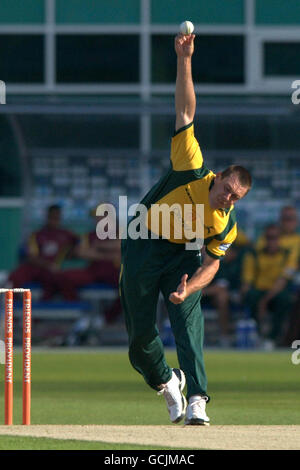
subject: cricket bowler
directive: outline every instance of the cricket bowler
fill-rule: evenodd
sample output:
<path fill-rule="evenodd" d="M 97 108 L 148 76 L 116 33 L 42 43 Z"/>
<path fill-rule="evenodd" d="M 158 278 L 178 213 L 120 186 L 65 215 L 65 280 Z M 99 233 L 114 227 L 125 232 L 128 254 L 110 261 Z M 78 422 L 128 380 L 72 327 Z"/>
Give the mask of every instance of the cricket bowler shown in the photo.
<path fill-rule="evenodd" d="M 165 397 L 171 421 L 175 424 L 185 418 L 185 425 L 209 425 L 209 419 L 206 413 L 206 405 L 209 400 L 203 354 L 204 321 L 200 302 L 202 289 L 210 283 L 218 270 L 221 259 L 236 238 L 237 228 L 234 204 L 243 198 L 251 188 L 251 176 L 245 168 L 233 165 L 222 172 L 215 174 L 204 165 L 201 151 L 194 134 L 194 118 L 196 107 L 196 100 L 192 76 L 192 57 L 194 50 L 194 34 L 179 34 L 175 39 L 175 49 L 177 56 L 177 70 L 175 100 L 176 115 L 175 132 L 171 142 L 170 169 L 140 202 L 148 208 L 145 223 L 149 232 L 149 238 L 128 238 L 122 241 L 122 262 L 120 276 L 120 292 L 129 339 L 129 358 L 132 365 L 144 378 L 148 385 Z M 184 236 L 177 238 L 171 230 L 169 238 L 162 232 L 162 223 L 152 225 L 154 207 L 179 204 L 184 214 L 184 204 L 192 206 L 192 218 L 198 204 L 204 208 L 204 249 L 186 250 L 186 243 L 191 241 Z M 163 294 L 175 339 L 180 369 L 172 369 L 167 363 L 156 323 L 156 311 L 159 292 Z M 176 226 L 175 215 L 169 218 L 172 230 Z M 186 383 L 187 387 L 186 397 L 182 394 Z"/>

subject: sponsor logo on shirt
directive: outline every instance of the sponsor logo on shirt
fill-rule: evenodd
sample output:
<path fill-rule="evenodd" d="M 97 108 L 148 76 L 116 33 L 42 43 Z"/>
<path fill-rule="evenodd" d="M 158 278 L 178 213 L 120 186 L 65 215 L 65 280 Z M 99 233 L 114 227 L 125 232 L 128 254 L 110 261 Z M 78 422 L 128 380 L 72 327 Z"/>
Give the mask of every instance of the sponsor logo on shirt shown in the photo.
<path fill-rule="evenodd" d="M 226 251 L 231 245 L 231 243 L 225 243 L 221 245 L 220 245 L 219 249 L 223 251 Z"/>

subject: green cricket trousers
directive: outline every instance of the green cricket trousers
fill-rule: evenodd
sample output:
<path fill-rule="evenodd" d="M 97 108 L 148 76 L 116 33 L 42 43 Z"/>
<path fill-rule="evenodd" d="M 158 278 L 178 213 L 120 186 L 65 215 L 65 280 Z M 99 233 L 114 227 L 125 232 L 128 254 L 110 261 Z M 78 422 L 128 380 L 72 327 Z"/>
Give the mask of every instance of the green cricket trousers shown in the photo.
<path fill-rule="evenodd" d="M 122 241 L 122 263 L 120 275 L 120 293 L 129 339 L 129 358 L 132 365 L 144 378 L 147 384 L 154 389 L 158 391 L 158 386 L 170 380 L 172 372 L 165 359 L 163 346 L 159 334 L 156 322 L 156 312 L 159 293 L 161 291 L 164 297 L 175 339 L 179 365 L 186 375 L 187 391 L 187 398 L 195 394 L 206 395 L 207 383 L 203 355 L 204 319 L 201 310 L 200 300 L 201 292 L 199 291 L 189 296 L 183 303 L 176 305 L 169 301 L 169 294 L 176 290 L 183 274 L 187 273 L 190 278 L 201 265 L 201 257 L 198 250 L 186 250 L 184 244 L 175 244 L 163 239 L 127 239 Z"/>

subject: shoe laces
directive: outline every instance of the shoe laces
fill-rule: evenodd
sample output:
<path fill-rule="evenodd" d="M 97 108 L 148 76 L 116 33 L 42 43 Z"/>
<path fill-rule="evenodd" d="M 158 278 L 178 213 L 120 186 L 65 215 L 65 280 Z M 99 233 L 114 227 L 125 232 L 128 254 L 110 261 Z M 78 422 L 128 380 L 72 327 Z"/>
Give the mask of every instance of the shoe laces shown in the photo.
<path fill-rule="evenodd" d="M 209 400 L 207 396 L 204 396 L 196 400 L 191 403 L 189 403 L 189 406 L 193 409 L 199 407 L 204 411 L 205 409 L 206 404 L 208 401 Z"/>

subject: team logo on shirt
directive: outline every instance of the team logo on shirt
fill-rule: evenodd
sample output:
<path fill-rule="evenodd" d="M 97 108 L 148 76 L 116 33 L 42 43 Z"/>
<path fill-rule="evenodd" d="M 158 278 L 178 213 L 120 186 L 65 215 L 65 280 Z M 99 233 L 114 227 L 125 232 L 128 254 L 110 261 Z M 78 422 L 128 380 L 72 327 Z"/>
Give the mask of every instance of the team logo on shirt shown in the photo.
<path fill-rule="evenodd" d="M 58 251 L 58 246 L 57 242 L 53 240 L 50 240 L 46 242 L 42 249 L 43 254 L 46 256 L 55 256 Z"/>
<path fill-rule="evenodd" d="M 219 248 L 220 250 L 225 251 L 231 246 L 231 243 L 225 243 L 219 246 Z"/>

